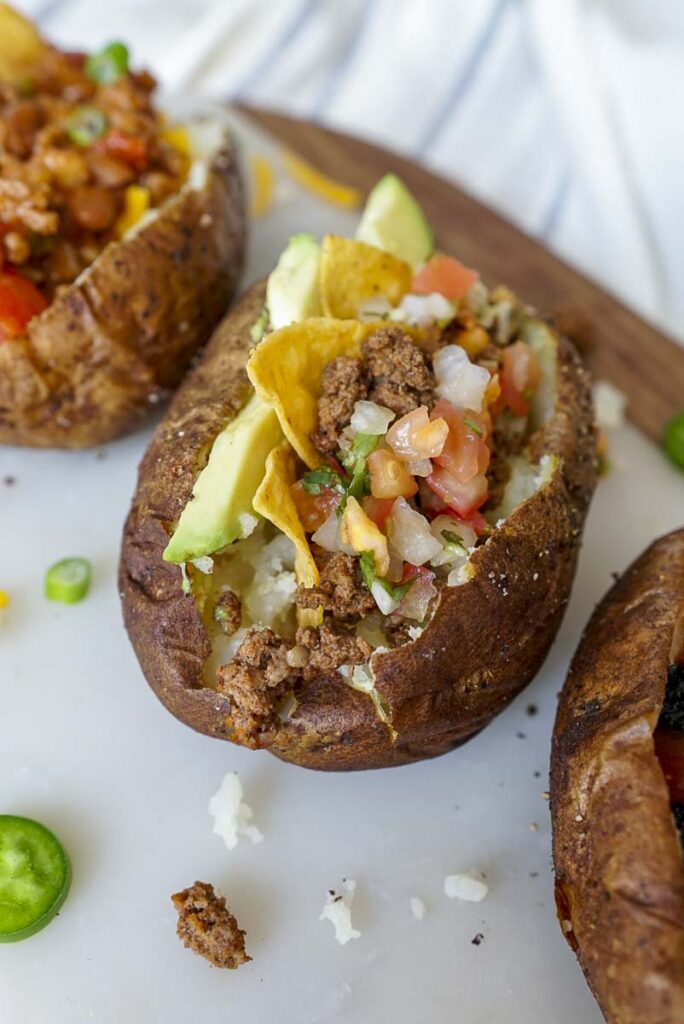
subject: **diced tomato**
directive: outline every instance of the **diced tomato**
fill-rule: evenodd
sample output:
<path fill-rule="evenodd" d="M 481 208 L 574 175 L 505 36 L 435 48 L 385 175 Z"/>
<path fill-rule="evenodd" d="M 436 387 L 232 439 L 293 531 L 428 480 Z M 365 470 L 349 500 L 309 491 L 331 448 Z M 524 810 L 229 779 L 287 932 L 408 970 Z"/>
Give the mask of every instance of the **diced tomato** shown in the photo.
<path fill-rule="evenodd" d="M 538 386 L 540 378 L 539 366 L 535 355 L 529 345 L 522 341 L 517 341 L 503 350 L 500 378 L 501 395 L 495 404 L 495 409 L 509 408 L 515 416 L 526 417 L 529 413 L 531 395 Z"/>
<path fill-rule="evenodd" d="M 147 142 L 143 137 L 122 132 L 116 129 L 111 129 L 104 137 L 94 143 L 93 149 L 106 155 L 120 159 L 138 171 L 144 170 L 149 162 L 149 156 Z"/>
<path fill-rule="evenodd" d="M 478 280 L 478 274 L 452 257 L 442 254 L 436 254 L 428 260 L 426 264 L 415 276 L 412 285 L 412 292 L 419 294 L 430 294 L 436 292 L 451 300 L 458 300 L 464 297 L 470 289 Z"/>
<path fill-rule="evenodd" d="M 478 536 L 482 536 L 486 530 L 488 525 L 482 514 L 477 510 L 472 512 L 466 517 L 458 516 L 465 524 L 470 525 Z"/>
<path fill-rule="evenodd" d="M 384 530 L 386 521 L 391 514 L 394 502 L 394 498 L 386 499 L 382 499 L 371 496 L 368 496 L 363 498 L 362 505 L 363 509 L 367 516 L 377 525 L 379 529 Z"/>
<path fill-rule="evenodd" d="M 380 449 L 369 454 L 367 458 L 367 465 L 369 470 L 371 491 L 372 496 L 379 499 L 393 499 L 400 496 L 409 497 L 417 493 L 418 485 L 404 463 L 400 461 L 394 453 L 387 449 Z"/>
<path fill-rule="evenodd" d="M 484 503 L 488 495 L 488 482 L 486 476 L 482 473 L 478 473 L 465 483 L 461 482 L 449 468 L 442 466 L 435 466 L 432 474 L 426 478 L 426 483 L 435 494 L 442 500 L 443 504 L 463 518 L 467 518 Z"/>
<path fill-rule="evenodd" d="M 436 574 L 425 566 L 417 566 L 408 562 L 404 562 L 402 575 L 400 583 L 403 584 L 412 580 L 420 579 L 429 582 L 435 579 Z"/>
<path fill-rule="evenodd" d="M 31 319 L 40 313 L 47 307 L 48 303 L 44 296 L 30 281 L 19 274 L 8 271 L 0 272 L 0 342 L 19 336 L 24 330 Z"/>
<path fill-rule="evenodd" d="M 448 423 L 449 431 L 444 447 L 440 455 L 433 460 L 438 466 L 447 468 L 460 484 L 466 484 L 477 475 L 485 473 L 489 464 L 491 454 L 486 442 L 488 426 L 488 419 L 482 415 L 469 410 L 457 409 L 444 399 L 439 399 L 430 415 L 434 418 L 442 418 Z"/>
<path fill-rule="evenodd" d="M 668 786 L 670 797 L 672 803 L 684 803 L 684 735 L 681 731 L 664 728 L 658 728 L 654 733 L 655 750 Z"/>
<path fill-rule="evenodd" d="M 338 505 L 341 499 L 340 493 L 331 488 L 321 487 L 320 493 L 316 495 L 310 494 L 305 490 L 301 480 L 291 486 L 290 490 L 302 524 L 306 532 L 313 532 L 319 528 Z"/>

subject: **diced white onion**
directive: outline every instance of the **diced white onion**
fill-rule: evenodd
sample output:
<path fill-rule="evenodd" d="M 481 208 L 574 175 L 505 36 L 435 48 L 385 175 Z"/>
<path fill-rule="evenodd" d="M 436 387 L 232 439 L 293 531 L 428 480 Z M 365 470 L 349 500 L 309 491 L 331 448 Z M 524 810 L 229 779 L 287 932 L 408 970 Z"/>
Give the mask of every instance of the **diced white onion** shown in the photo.
<path fill-rule="evenodd" d="M 326 550 L 332 552 L 342 551 L 348 554 L 354 554 L 353 549 L 348 545 L 342 542 L 340 532 L 342 518 L 333 510 L 318 530 L 312 534 L 312 540 L 321 547 Z"/>
<path fill-rule="evenodd" d="M 465 297 L 465 303 L 476 315 L 483 310 L 487 303 L 489 298 L 489 293 L 487 287 L 482 280 L 478 279 L 470 288 Z"/>
<path fill-rule="evenodd" d="M 399 602 L 392 598 L 380 581 L 374 580 L 371 586 L 371 593 L 378 607 L 383 614 L 388 615 L 392 613 L 399 606 Z"/>
<path fill-rule="evenodd" d="M 426 477 L 430 475 L 432 471 L 432 464 L 430 459 L 420 459 L 418 460 L 410 461 L 408 465 L 409 472 L 414 476 L 422 477 Z"/>
<path fill-rule="evenodd" d="M 391 514 L 387 521 L 388 536 L 391 547 L 403 559 L 414 565 L 422 565 L 442 550 L 442 543 L 432 535 L 427 519 L 420 513 L 414 510 L 403 497 L 398 497 L 394 503 Z"/>
<path fill-rule="evenodd" d="M 407 618 L 421 623 L 426 617 L 430 603 L 437 594 L 437 590 L 429 578 L 417 578 L 404 597 L 399 607 L 400 614 Z"/>
<path fill-rule="evenodd" d="M 454 567 L 458 567 L 466 562 L 472 549 L 477 545 L 477 534 L 471 526 L 447 515 L 440 515 L 434 519 L 430 525 L 431 532 L 440 542 L 443 546 L 441 551 L 431 559 L 431 565 L 435 567 L 443 565 L 450 565 Z M 443 536 L 445 530 L 459 536 L 462 547 L 457 546 Z"/>
<path fill-rule="evenodd" d="M 442 295 L 436 292 L 426 295 L 416 295 L 410 293 L 404 296 L 398 308 L 403 311 L 405 322 L 417 326 L 427 326 L 432 323 L 449 322 L 455 315 L 456 309 L 454 305 Z"/>
<path fill-rule="evenodd" d="M 387 432 L 389 425 L 395 418 L 395 413 L 390 409 L 373 402 L 363 400 L 356 402 L 350 423 L 353 432 L 375 435 L 383 435 Z"/>
<path fill-rule="evenodd" d="M 490 380 L 490 372 L 485 368 L 471 363 L 464 349 L 457 345 L 446 345 L 433 356 L 433 368 L 437 382 L 436 393 L 459 409 L 470 409 L 477 412 L 482 410 L 485 392 Z"/>

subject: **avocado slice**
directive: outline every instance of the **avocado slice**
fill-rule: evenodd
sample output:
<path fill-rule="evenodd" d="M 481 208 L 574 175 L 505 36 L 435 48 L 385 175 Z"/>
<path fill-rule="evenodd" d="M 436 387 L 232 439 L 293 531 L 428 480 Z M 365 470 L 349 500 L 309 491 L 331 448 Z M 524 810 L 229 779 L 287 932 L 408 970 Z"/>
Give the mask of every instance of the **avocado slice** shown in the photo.
<path fill-rule="evenodd" d="M 423 263 L 434 250 L 434 238 L 432 230 L 420 206 L 401 180 L 391 173 L 384 176 L 370 192 L 356 233 L 356 239 L 388 252 L 415 267 Z"/>
<path fill-rule="evenodd" d="M 291 237 L 288 245 L 281 255 L 276 266 L 268 278 L 266 298 L 271 328 L 277 329 L 319 314 L 318 275 L 320 256 L 320 247 L 313 235 L 302 233 Z"/>
<path fill-rule="evenodd" d="M 236 418 L 215 438 L 206 466 L 199 475 L 193 488 L 193 495 L 181 514 L 178 524 L 163 554 L 165 561 L 181 563 L 206 555 L 210 555 L 250 533 L 256 521 L 252 507 L 252 500 L 263 478 L 267 456 L 284 439 L 276 413 L 253 394 Z"/>

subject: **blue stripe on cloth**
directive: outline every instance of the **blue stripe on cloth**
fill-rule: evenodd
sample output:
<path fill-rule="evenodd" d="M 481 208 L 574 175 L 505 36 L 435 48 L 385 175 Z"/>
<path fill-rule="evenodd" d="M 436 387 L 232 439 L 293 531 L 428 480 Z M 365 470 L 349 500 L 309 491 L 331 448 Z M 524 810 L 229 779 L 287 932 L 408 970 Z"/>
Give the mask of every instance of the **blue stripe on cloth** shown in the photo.
<path fill-rule="evenodd" d="M 341 57 L 332 69 L 328 79 L 321 90 L 312 107 L 311 113 L 315 118 L 324 113 L 326 108 L 346 76 L 352 63 L 357 47 L 367 28 L 376 5 L 376 0 L 366 0 L 363 6 L 362 14 L 358 19 L 354 30 L 348 40 Z"/>
<path fill-rule="evenodd" d="M 459 68 L 455 79 L 448 92 L 447 97 L 431 123 L 416 144 L 416 151 L 423 153 L 431 146 L 467 92 L 476 74 L 479 64 L 486 53 L 495 34 L 500 18 L 511 0 L 498 0 L 491 13 L 489 19 L 464 66 Z"/>
<path fill-rule="evenodd" d="M 305 0 L 264 56 L 249 72 L 245 77 L 232 91 L 233 96 L 238 99 L 248 99 L 247 94 L 294 40 L 304 23 L 316 8 L 318 0 Z"/>
<path fill-rule="evenodd" d="M 554 192 L 548 207 L 542 219 L 538 236 L 547 241 L 554 231 L 557 225 L 568 195 L 572 178 L 571 170 L 569 166 L 564 168 L 557 186 Z"/>

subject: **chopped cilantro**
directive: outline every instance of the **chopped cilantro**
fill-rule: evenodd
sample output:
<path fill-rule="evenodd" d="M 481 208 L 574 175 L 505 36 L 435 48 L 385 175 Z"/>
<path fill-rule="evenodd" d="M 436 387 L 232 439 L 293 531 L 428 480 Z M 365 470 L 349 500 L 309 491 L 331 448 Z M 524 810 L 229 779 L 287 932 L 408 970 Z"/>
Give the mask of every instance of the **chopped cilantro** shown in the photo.
<path fill-rule="evenodd" d="M 395 602 L 399 603 L 407 592 L 410 587 L 413 580 L 411 580 L 405 584 L 395 585 L 388 580 L 377 576 L 375 569 L 375 561 L 374 554 L 370 551 L 362 551 L 359 557 L 360 570 L 365 584 L 370 591 L 374 583 L 378 582 L 387 593 Z"/>
<path fill-rule="evenodd" d="M 442 537 L 450 544 L 460 549 L 465 552 L 465 546 L 462 538 L 454 532 L 449 530 L 444 530 L 442 533 Z"/>
<path fill-rule="evenodd" d="M 323 487 L 329 488 L 342 492 L 344 491 L 344 484 L 342 478 L 331 466 L 323 465 L 304 474 L 302 478 L 302 485 L 304 490 L 311 495 L 319 495 Z"/>
<path fill-rule="evenodd" d="M 361 572 L 364 582 L 370 591 L 376 577 L 375 572 L 375 559 L 372 551 L 364 551 L 360 553 L 359 562 Z"/>
<path fill-rule="evenodd" d="M 482 437 L 482 430 L 478 424 L 472 419 L 464 416 L 464 424 L 478 436 Z"/>
<path fill-rule="evenodd" d="M 347 494 L 359 499 L 370 492 L 369 476 L 366 464 L 367 457 L 377 446 L 380 440 L 378 435 L 358 433 L 355 437 L 349 450 L 346 454 L 338 453 L 344 467 L 351 475 L 351 480 L 347 489 Z"/>

